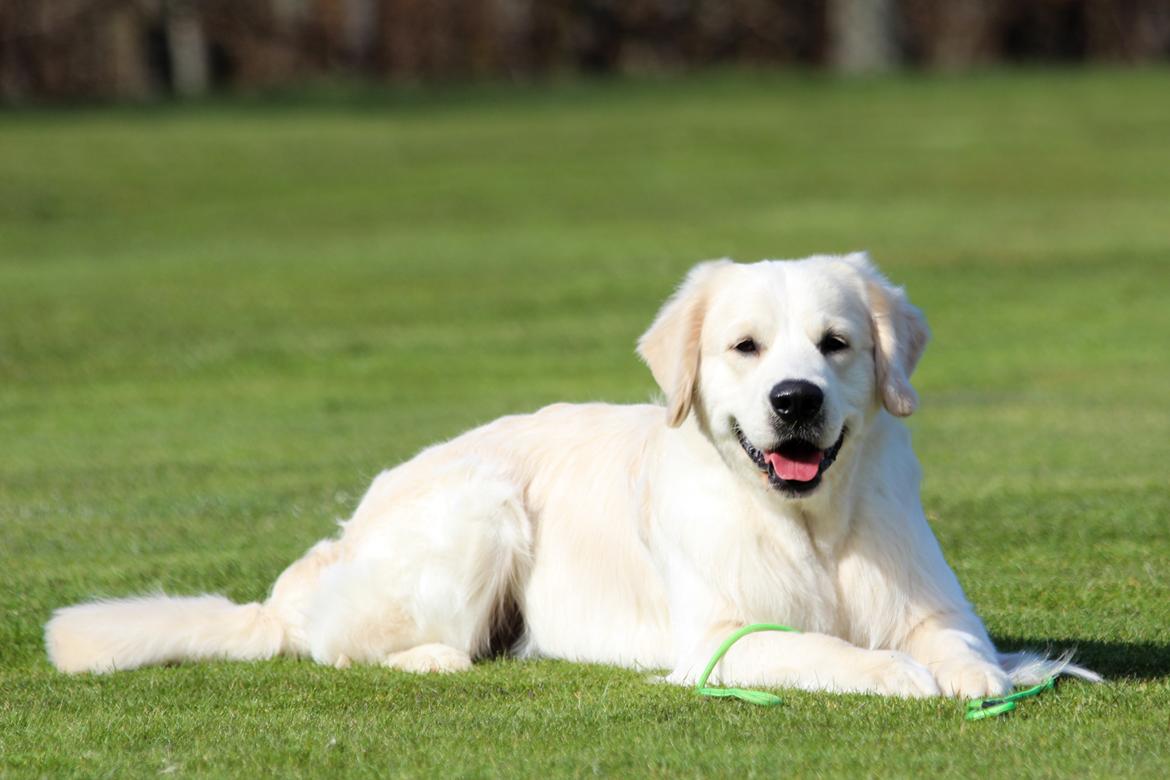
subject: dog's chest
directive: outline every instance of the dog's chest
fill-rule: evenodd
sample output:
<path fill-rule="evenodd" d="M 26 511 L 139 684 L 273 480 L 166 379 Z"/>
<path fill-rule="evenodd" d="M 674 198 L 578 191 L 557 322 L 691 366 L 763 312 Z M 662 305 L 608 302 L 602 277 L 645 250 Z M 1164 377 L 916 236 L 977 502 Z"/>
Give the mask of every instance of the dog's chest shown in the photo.
<path fill-rule="evenodd" d="M 742 565 L 737 577 L 737 605 L 748 622 L 778 622 L 803 631 L 812 631 L 840 635 L 843 631 L 835 560 L 826 555 L 802 526 L 787 523 L 777 524 L 757 533 L 744 551 Z"/>

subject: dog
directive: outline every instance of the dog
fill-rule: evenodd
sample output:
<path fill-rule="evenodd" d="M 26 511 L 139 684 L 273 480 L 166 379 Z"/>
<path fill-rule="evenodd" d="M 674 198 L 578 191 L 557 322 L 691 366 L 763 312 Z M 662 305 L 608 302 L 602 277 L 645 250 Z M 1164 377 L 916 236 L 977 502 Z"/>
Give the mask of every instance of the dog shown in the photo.
<path fill-rule="evenodd" d="M 547 657 L 665 671 L 668 682 L 692 685 L 721 640 L 746 623 L 780 621 L 801 633 L 755 633 L 734 645 L 715 670 L 711 682 L 910 697 L 1000 695 L 1060 672 L 1100 680 L 1065 657 L 998 653 L 948 565 L 927 523 L 919 494 L 920 469 L 903 422 L 919 403 L 910 379 L 929 338 L 923 314 L 862 253 L 750 264 L 713 260 L 694 267 L 639 341 L 637 348 L 665 397 L 663 405 L 556 404 L 527 415 L 507 416 L 426 450 L 376 478 L 338 538 L 320 542 L 280 575 L 265 602 L 237 606 L 221 596 L 154 596 L 93 602 L 59 609 L 45 626 L 48 657 L 63 672 L 103 672 L 200 659 L 262 659 L 286 653 L 329 665 L 376 664 L 411 672 L 456 672 L 501 646 L 522 657 Z"/>

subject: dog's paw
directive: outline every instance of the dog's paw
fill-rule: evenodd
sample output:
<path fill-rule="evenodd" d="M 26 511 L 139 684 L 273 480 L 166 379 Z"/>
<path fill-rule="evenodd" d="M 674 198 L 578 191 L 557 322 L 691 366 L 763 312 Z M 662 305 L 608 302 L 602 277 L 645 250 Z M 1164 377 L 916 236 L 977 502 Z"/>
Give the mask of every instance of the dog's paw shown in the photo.
<path fill-rule="evenodd" d="M 960 658 L 931 665 L 940 690 L 945 695 L 968 699 L 1005 695 L 1012 690 L 1012 682 L 1008 675 L 997 665 L 982 659 Z"/>
<path fill-rule="evenodd" d="M 865 651 L 871 656 L 867 660 L 868 669 L 857 687 L 858 691 L 904 698 L 921 698 L 940 695 L 940 688 L 929 669 L 904 653 L 892 651 Z"/>
<path fill-rule="evenodd" d="M 384 659 L 382 665 L 413 673 L 450 673 L 464 671 L 470 668 L 472 663 L 468 654 L 449 646 L 435 643 L 417 646 L 408 650 L 391 654 Z"/>

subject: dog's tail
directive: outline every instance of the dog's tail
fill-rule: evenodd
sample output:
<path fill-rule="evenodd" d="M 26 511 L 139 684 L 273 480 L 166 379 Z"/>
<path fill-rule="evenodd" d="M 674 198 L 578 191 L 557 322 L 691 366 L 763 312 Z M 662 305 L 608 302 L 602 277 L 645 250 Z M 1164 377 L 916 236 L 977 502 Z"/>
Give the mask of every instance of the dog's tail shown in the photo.
<path fill-rule="evenodd" d="M 1040 684 L 1050 677 L 1065 675 L 1076 677 L 1091 682 L 1098 683 L 1103 682 L 1103 678 L 1093 671 L 1072 663 L 1073 651 L 1067 651 L 1055 658 L 1031 651 L 998 653 L 999 664 L 1009 676 L 1016 686 L 1031 686 Z"/>
<path fill-rule="evenodd" d="M 279 653 L 284 642 L 284 627 L 265 605 L 257 603 L 238 605 L 221 596 L 172 597 L 161 595 L 91 602 L 58 609 L 46 626 L 45 638 L 49 659 L 60 671 L 70 673 L 89 672 L 100 673 L 189 660 L 214 659 L 254 660 L 269 658 Z"/>

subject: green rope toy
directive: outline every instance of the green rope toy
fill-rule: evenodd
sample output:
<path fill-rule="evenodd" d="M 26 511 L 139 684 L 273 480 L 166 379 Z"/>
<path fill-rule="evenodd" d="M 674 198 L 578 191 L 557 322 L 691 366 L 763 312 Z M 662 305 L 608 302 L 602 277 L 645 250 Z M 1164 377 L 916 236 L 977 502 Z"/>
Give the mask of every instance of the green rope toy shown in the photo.
<path fill-rule="evenodd" d="M 971 700 L 967 702 L 965 719 L 973 721 L 1004 714 L 1015 709 L 1018 701 L 1036 696 L 1055 687 L 1055 677 L 1049 677 L 1040 684 L 1030 688 L 1001 697 L 997 697 Z"/>
<path fill-rule="evenodd" d="M 764 631 L 782 631 L 800 633 L 795 629 L 783 625 L 758 623 L 745 626 L 732 633 L 718 648 L 702 673 L 696 685 L 697 694 L 713 697 L 736 698 L 761 706 L 773 706 L 781 702 L 781 698 L 771 693 L 737 688 L 727 688 L 707 687 L 707 681 L 714 668 L 735 642 L 749 634 Z"/>
<path fill-rule="evenodd" d="M 715 652 L 697 681 L 695 690 L 699 695 L 721 698 L 736 698 L 760 706 L 773 706 L 782 702 L 780 697 L 767 692 L 737 688 L 708 687 L 706 683 L 718 663 L 735 643 L 749 634 L 765 631 L 778 631 L 800 633 L 796 629 L 778 624 L 756 623 L 740 628 L 727 637 Z M 1055 687 L 1055 678 L 1049 677 L 1039 685 L 1001 697 L 991 697 L 967 701 L 965 719 L 972 721 L 1003 715 L 1015 709 L 1019 701 L 1038 695 Z"/>

